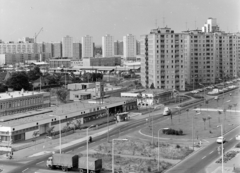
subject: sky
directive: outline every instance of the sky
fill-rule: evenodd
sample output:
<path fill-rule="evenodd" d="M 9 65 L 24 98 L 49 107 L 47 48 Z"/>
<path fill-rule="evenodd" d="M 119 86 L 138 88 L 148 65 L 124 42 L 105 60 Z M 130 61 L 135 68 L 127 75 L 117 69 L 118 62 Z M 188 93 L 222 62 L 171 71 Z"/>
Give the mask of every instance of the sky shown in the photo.
<path fill-rule="evenodd" d="M 148 34 L 152 28 L 168 26 L 176 32 L 180 32 L 189 29 L 201 29 L 208 17 L 216 18 L 221 30 L 228 32 L 236 32 L 240 30 L 240 0 L 0 0 L 0 39 L 6 42 L 11 41 L 18 41 L 19 38 L 26 37 L 33 37 L 43 26 L 43 31 L 38 35 L 37 42 L 57 42 L 61 41 L 62 37 L 68 35 L 73 37 L 74 42 L 79 42 L 84 35 L 91 35 L 96 44 L 101 44 L 101 39 L 103 35 L 109 34 L 114 36 L 114 40 L 122 40 L 123 36 L 129 34 L 134 34 L 138 39 L 140 35 Z"/>

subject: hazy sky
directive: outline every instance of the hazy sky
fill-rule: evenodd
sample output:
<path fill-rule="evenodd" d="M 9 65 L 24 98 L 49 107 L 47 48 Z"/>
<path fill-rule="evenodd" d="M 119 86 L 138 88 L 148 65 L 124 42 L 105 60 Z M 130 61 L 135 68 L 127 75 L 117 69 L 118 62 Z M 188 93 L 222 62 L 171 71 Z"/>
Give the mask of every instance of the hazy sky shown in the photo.
<path fill-rule="evenodd" d="M 156 18 L 158 27 L 163 27 L 163 18 L 165 18 L 165 26 L 171 27 L 176 32 L 180 32 L 186 29 L 186 22 L 189 29 L 195 29 L 195 20 L 197 28 L 201 28 L 209 16 L 217 19 L 218 23 L 222 31 L 236 32 L 240 26 L 240 0 L 0 0 L 0 38 L 4 41 L 15 41 L 25 36 L 31 37 L 43 27 L 43 31 L 38 37 L 38 42 L 60 41 L 63 36 L 68 35 L 72 36 L 75 41 L 80 41 L 81 37 L 85 35 L 91 35 L 97 44 L 101 43 L 101 37 L 106 34 L 112 34 L 115 40 L 122 40 L 123 36 L 129 33 L 134 34 L 138 39 L 141 34 L 148 34 L 151 29 L 156 27 Z"/>

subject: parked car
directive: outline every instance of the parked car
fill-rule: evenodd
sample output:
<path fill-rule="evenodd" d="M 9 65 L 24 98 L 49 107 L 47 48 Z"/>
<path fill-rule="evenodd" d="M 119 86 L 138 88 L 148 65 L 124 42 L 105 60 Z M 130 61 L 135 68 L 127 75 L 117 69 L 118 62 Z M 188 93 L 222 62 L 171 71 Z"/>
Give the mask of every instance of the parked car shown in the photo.
<path fill-rule="evenodd" d="M 225 143 L 226 141 L 226 139 L 222 136 L 221 136 L 217 138 L 216 142 L 222 144 L 220 143 Z"/>
<path fill-rule="evenodd" d="M 240 134 L 236 136 L 236 140 L 240 140 Z"/>

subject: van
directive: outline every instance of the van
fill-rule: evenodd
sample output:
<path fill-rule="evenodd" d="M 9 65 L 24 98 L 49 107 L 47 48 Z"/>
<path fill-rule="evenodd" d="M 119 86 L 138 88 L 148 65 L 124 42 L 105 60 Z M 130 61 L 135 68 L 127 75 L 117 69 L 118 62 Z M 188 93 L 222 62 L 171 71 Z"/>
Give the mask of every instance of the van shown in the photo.
<path fill-rule="evenodd" d="M 165 116 L 170 115 L 171 111 L 169 108 L 170 107 L 165 107 L 163 111 L 163 115 Z"/>

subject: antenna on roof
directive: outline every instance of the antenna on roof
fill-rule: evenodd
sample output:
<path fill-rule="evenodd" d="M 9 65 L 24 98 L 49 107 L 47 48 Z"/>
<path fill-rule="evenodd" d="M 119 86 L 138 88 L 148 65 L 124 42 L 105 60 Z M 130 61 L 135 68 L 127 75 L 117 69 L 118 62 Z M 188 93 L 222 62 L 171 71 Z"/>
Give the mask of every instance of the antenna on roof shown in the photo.
<path fill-rule="evenodd" d="M 188 30 L 188 23 L 186 21 L 185 25 L 186 23 L 186 30 Z"/>
<path fill-rule="evenodd" d="M 196 28 L 196 20 L 194 21 L 195 25 L 195 30 Z"/>

